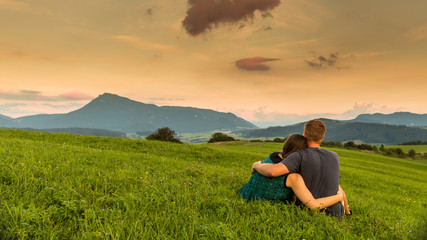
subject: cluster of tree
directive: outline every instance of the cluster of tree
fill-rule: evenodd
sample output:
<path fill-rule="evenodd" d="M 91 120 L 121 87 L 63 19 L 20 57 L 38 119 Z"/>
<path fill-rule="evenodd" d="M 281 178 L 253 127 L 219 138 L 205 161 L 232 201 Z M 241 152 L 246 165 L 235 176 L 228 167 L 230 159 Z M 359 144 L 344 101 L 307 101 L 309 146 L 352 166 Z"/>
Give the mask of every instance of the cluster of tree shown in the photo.
<path fill-rule="evenodd" d="M 408 141 L 410 142 L 405 142 L 398 145 L 427 145 L 427 141 Z"/>
<path fill-rule="evenodd" d="M 208 142 L 208 143 L 219 142 L 230 141 L 234 141 L 236 140 L 232 137 L 220 132 L 217 132 L 213 134 L 212 135 L 209 141 Z"/>
<path fill-rule="evenodd" d="M 171 129 L 167 127 L 157 129 L 154 133 L 151 134 L 146 137 L 147 140 L 153 140 L 171 142 L 177 143 L 181 143 L 183 142 L 176 138 L 176 137 L 178 134 L 174 131 Z"/>
<path fill-rule="evenodd" d="M 226 141 L 237 141 L 239 140 L 232 137 L 220 132 L 217 132 L 213 134 L 208 142 L 209 143 Z M 252 142 L 271 142 L 282 143 L 287 139 L 285 138 L 281 138 L 277 137 L 272 140 L 270 139 L 264 140 L 258 139 L 254 139 L 248 141 Z"/>
<path fill-rule="evenodd" d="M 274 140 L 268 139 L 264 140 L 258 139 L 252 139 L 248 141 L 252 142 L 269 142 L 282 143 L 288 138 L 281 138 L 277 137 L 277 138 L 272 139 Z"/>
<path fill-rule="evenodd" d="M 411 149 L 406 153 L 400 148 L 389 148 L 391 147 L 386 148 L 383 144 L 379 147 L 373 145 L 367 144 L 357 144 L 352 141 L 349 141 L 343 144 L 344 143 L 338 142 L 329 141 L 327 142 L 322 142 L 321 146 L 324 147 L 333 147 L 338 148 L 355 149 L 372 151 L 376 152 L 381 153 L 384 155 L 405 158 L 409 157 L 414 159 L 415 158 L 419 155 L 421 157 L 427 158 L 427 154 L 425 152 L 422 156 L 419 152 L 418 155 L 415 150 Z"/>

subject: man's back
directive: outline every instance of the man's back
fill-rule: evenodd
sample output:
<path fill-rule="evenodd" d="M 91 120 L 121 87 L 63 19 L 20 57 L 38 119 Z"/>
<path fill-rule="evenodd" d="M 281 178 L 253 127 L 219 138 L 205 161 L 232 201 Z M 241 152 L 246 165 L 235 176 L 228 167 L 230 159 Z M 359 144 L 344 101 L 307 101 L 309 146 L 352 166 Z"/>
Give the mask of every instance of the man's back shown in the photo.
<path fill-rule="evenodd" d="M 307 149 L 298 151 L 291 154 L 281 162 L 287 167 L 290 173 L 300 173 L 307 187 L 315 198 L 328 197 L 336 194 L 339 187 L 339 170 L 340 172 L 339 158 L 337 154 L 331 151 L 319 148 L 307 148 Z M 326 213 L 334 215 L 341 216 L 342 214 L 343 207 L 341 203 L 337 203 L 325 209 Z"/>

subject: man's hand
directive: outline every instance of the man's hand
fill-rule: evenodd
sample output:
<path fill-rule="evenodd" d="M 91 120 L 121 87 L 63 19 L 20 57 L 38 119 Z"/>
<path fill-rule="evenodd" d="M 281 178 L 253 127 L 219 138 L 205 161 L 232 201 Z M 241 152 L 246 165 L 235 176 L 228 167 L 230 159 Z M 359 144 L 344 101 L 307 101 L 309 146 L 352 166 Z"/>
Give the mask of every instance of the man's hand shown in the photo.
<path fill-rule="evenodd" d="M 262 161 L 258 161 L 254 163 L 253 164 L 251 170 L 251 174 L 252 174 L 258 171 L 256 171 L 256 166 L 262 163 L 260 162 Z"/>

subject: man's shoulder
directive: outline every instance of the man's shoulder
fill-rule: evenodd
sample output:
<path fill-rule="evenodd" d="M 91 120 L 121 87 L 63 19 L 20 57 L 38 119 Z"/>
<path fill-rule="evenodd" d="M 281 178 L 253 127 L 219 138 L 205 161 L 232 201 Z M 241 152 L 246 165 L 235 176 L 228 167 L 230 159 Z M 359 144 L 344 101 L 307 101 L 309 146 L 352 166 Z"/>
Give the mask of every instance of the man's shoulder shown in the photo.
<path fill-rule="evenodd" d="M 302 156 L 302 158 L 306 160 L 307 161 L 319 160 L 324 159 L 334 159 L 339 161 L 339 157 L 338 154 L 332 151 L 326 149 L 320 148 L 308 148 L 301 152 Z"/>
<path fill-rule="evenodd" d="M 301 158 L 305 153 L 303 152 L 307 149 L 301 149 L 303 150 L 298 150 L 288 155 L 286 158 Z"/>
<path fill-rule="evenodd" d="M 336 156 L 338 156 L 338 154 L 336 152 L 321 148 L 321 150 L 328 154 Z"/>

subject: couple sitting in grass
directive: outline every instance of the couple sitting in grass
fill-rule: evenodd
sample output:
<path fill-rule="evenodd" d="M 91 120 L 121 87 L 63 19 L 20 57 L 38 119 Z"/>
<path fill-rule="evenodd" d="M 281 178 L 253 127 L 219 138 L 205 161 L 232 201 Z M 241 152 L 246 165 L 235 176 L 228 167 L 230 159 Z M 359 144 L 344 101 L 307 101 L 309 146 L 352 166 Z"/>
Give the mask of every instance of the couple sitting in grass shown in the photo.
<path fill-rule="evenodd" d="M 339 185 L 339 158 L 337 154 L 331 151 L 320 148 L 320 144 L 324 138 L 326 132 L 326 128 L 323 122 L 319 120 L 311 120 L 306 123 L 304 127 L 304 136 L 297 134 L 290 135 L 284 143 L 282 152 L 277 152 L 273 153 L 264 160 L 256 162 L 252 165 L 252 175 L 249 181 L 239 191 L 240 196 L 249 201 L 254 200 L 270 200 L 286 202 L 291 202 L 295 193 L 297 198 L 296 205 L 304 205 L 311 209 L 320 209 L 328 215 L 338 216 L 340 219 L 344 214 L 352 214 L 348 207 L 347 200 L 344 192 Z"/>

